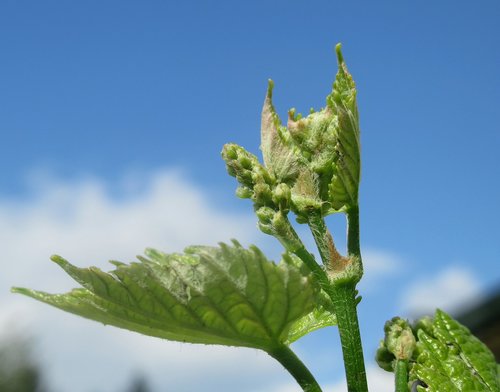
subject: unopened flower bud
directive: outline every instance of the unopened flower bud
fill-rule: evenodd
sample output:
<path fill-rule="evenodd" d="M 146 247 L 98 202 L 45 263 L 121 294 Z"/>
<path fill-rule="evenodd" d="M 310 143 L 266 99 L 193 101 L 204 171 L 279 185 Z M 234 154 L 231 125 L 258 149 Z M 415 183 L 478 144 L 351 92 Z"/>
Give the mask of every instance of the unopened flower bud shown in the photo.
<path fill-rule="evenodd" d="M 252 197 L 254 193 L 253 193 L 252 189 L 249 188 L 245 186 L 238 186 L 236 190 L 236 196 L 243 199 L 248 199 Z"/>
<path fill-rule="evenodd" d="M 273 220 L 275 212 L 272 208 L 266 207 L 260 207 L 256 212 L 258 220 L 258 225 L 260 230 L 266 234 L 273 235 L 274 233 L 273 224 Z"/>
<path fill-rule="evenodd" d="M 290 205 L 291 199 L 291 190 L 289 186 L 284 183 L 281 183 L 277 185 L 277 186 L 273 191 L 273 201 L 276 205 L 280 207 L 280 209 L 284 211 L 288 211 Z"/>
<path fill-rule="evenodd" d="M 254 185 L 253 174 L 254 167 L 261 166 L 256 157 L 241 147 L 235 144 L 226 144 L 223 149 L 222 156 L 226 163 L 228 173 L 233 176 L 243 185 L 248 188 L 252 189 Z"/>
<path fill-rule="evenodd" d="M 271 189 L 268 184 L 262 183 L 257 183 L 254 187 L 254 201 L 256 205 L 257 206 L 261 205 L 265 206 L 272 205 L 272 194 L 273 196 Z"/>
<path fill-rule="evenodd" d="M 409 322 L 398 317 L 395 317 L 387 322 L 384 327 L 385 337 L 385 345 L 390 352 L 394 354 L 395 358 L 399 360 L 409 360 L 411 357 L 416 346 L 416 340 L 410 325 Z"/>

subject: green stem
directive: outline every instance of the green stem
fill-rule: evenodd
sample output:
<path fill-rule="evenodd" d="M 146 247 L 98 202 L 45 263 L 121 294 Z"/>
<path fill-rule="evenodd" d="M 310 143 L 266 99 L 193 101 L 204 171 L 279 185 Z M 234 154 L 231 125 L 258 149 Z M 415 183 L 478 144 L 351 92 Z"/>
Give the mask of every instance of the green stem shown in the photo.
<path fill-rule="evenodd" d="M 347 212 L 348 228 L 347 240 L 348 248 L 348 258 L 342 257 L 335 248 L 332 237 L 321 215 L 310 215 L 309 225 L 323 262 L 330 272 L 331 278 L 330 289 L 326 291 L 332 300 L 336 313 L 343 354 L 348 390 L 350 392 L 364 392 L 368 391 L 361 339 L 357 311 L 356 284 L 361 276 L 361 258 L 359 240 L 359 211 L 357 207 L 351 209 Z"/>
<path fill-rule="evenodd" d="M 347 218 L 347 251 L 349 256 L 355 256 L 361 258 L 360 242 L 359 231 L 360 233 L 359 222 L 359 208 L 357 205 L 352 207 L 346 212 Z"/>
<path fill-rule="evenodd" d="M 286 216 L 282 216 L 282 222 L 283 226 L 281 231 L 275 235 L 275 236 L 287 251 L 294 254 L 301 259 L 304 263 L 311 271 L 316 278 L 322 289 L 327 292 L 332 288 L 325 270 L 316 262 L 314 257 L 305 247 L 297 233 Z"/>
<path fill-rule="evenodd" d="M 281 345 L 267 353 L 281 363 L 288 372 L 293 376 L 304 392 L 321 392 L 321 389 L 314 377 L 303 363 L 287 345 Z"/>
<path fill-rule="evenodd" d="M 342 257 L 337 250 L 334 244 L 333 238 L 325 223 L 325 222 L 320 213 L 311 213 L 309 216 L 309 226 L 321 257 L 323 263 L 328 270 L 341 270 L 343 262 Z"/>
<path fill-rule="evenodd" d="M 395 388 L 396 392 L 408 392 L 408 360 L 397 359 L 396 363 L 395 374 Z"/>
<path fill-rule="evenodd" d="M 357 303 L 355 285 L 340 285 L 334 287 L 332 299 L 335 311 L 337 316 L 338 326 L 341 342 L 348 389 L 349 392 L 366 392 L 368 391 L 362 346 L 356 307 Z"/>

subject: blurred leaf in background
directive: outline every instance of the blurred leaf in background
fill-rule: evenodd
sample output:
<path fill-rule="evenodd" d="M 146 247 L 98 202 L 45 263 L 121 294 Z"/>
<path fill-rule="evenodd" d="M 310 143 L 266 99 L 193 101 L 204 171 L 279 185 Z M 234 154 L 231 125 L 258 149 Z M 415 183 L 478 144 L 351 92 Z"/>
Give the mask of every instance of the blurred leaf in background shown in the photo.
<path fill-rule="evenodd" d="M 1 338 L 0 343 L 0 391 L 5 392 L 48 392 L 46 386 L 40 365 L 35 358 L 33 354 L 33 340 L 31 339 L 15 335 L 8 335 Z"/>

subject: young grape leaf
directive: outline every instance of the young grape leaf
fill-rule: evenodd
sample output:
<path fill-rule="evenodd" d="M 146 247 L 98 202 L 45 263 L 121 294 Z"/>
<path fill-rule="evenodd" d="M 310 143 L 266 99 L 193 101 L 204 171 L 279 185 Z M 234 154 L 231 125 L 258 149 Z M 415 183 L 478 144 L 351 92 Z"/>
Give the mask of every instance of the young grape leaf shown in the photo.
<path fill-rule="evenodd" d="M 360 179 L 360 141 L 359 118 L 356 99 L 356 89 L 355 84 L 351 75 L 348 71 L 343 59 L 340 43 L 336 48 L 338 58 L 339 68 L 334 84 L 332 93 L 327 99 L 328 107 L 331 108 L 338 117 L 338 124 L 334 129 L 336 142 L 333 169 L 333 174 L 329 189 L 329 193 L 333 208 L 338 210 L 344 207 L 348 208 L 358 204 L 358 190 Z"/>
<path fill-rule="evenodd" d="M 290 343 L 312 330 L 334 324 L 335 320 L 331 313 L 331 304 L 324 296 L 310 273 L 298 265 L 293 256 L 287 255 L 278 266 L 267 259 L 257 247 L 245 249 L 236 242 L 231 246 L 222 243 L 219 247 L 196 246 L 187 248 L 184 253 L 166 254 L 153 250 L 147 250 L 146 257 L 139 257 L 140 262 L 127 264 L 112 262 L 117 268 L 107 274 L 95 267 L 77 268 L 59 256 L 51 258 L 83 287 L 64 294 L 52 294 L 15 287 L 13 291 L 24 294 L 64 310 L 96 321 L 148 335 L 183 342 L 239 346 L 259 348 L 269 352 L 278 346 Z"/>
<path fill-rule="evenodd" d="M 288 332 L 288 335 L 285 343 L 290 344 L 311 332 L 329 326 L 337 325 L 337 320 L 332 308 L 331 300 L 324 295 L 325 304 L 316 306 L 312 311 L 292 324 Z"/>
<path fill-rule="evenodd" d="M 427 385 L 426 389 L 420 386 L 416 390 L 429 392 L 436 391 L 442 392 L 451 391 L 475 391 L 496 392 L 500 391 L 500 383 L 498 377 L 498 369 L 493 354 L 482 342 L 471 334 L 469 330 L 442 311 L 438 310 L 432 322 L 426 320 L 419 324 L 416 363 L 412 366 L 409 379 L 412 384 L 417 380 L 423 381 Z"/>

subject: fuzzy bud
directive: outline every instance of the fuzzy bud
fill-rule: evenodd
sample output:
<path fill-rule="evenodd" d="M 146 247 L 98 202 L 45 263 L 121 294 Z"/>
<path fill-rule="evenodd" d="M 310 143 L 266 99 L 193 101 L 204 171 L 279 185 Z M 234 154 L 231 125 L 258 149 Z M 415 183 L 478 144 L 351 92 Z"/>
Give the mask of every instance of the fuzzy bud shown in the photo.
<path fill-rule="evenodd" d="M 268 206 L 272 205 L 272 197 L 273 195 L 270 186 L 264 183 L 257 183 L 254 187 L 254 194 L 253 199 L 255 203 L 256 207 L 263 206 Z"/>
<path fill-rule="evenodd" d="M 236 196 L 243 199 L 248 199 L 252 197 L 254 193 L 251 189 L 245 186 L 238 186 L 236 190 Z"/>
<path fill-rule="evenodd" d="M 288 211 L 289 209 L 290 204 L 291 200 L 291 190 L 289 186 L 283 183 L 279 183 L 276 187 L 273 192 L 273 202 L 283 211 Z"/>
<path fill-rule="evenodd" d="M 274 233 L 273 224 L 273 220 L 275 212 L 272 208 L 266 207 L 261 207 L 256 210 L 256 214 L 258 219 L 258 226 L 260 230 L 266 234 L 273 235 Z"/>
<path fill-rule="evenodd" d="M 387 322 L 384 327 L 385 337 L 385 345 L 390 352 L 394 354 L 395 358 L 399 360 L 409 360 L 411 357 L 416 346 L 416 340 L 410 325 L 409 322 L 398 317 L 395 317 Z"/>

